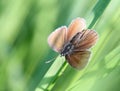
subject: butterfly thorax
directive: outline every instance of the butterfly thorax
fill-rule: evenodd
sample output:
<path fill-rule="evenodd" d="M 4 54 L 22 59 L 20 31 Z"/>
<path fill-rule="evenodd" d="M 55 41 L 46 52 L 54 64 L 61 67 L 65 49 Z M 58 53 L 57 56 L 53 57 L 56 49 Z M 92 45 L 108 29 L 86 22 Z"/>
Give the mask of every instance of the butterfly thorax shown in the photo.
<path fill-rule="evenodd" d="M 71 43 L 66 43 L 68 44 L 64 45 L 63 49 L 62 49 L 60 54 L 62 55 L 60 56 L 65 56 L 72 53 L 74 48 L 74 45 Z"/>
<path fill-rule="evenodd" d="M 81 35 L 81 32 L 77 32 L 79 33 L 75 34 L 75 36 L 72 36 L 74 37 L 70 40 L 71 41 L 64 45 L 64 46 L 60 54 L 62 55 L 60 56 L 65 56 L 72 53 L 74 49 L 75 45 L 78 46 L 75 44 L 79 44 L 80 39 Z"/>

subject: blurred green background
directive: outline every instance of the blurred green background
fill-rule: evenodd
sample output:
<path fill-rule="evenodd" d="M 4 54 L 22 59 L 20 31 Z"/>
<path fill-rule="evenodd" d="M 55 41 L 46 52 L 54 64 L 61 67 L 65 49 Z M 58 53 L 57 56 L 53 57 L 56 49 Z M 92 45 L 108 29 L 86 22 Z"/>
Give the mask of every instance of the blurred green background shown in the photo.
<path fill-rule="evenodd" d="M 0 0 L 0 91 L 120 91 L 120 32 L 120 0 Z M 64 58 L 58 57 L 54 60 L 49 63 L 45 63 L 48 61 L 54 59 L 58 54 L 52 51 L 52 49 L 48 46 L 47 42 L 47 38 L 51 32 L 55 30 L 56 28 L 64 25 L 68 26 L 72 19 L 77 18 L 75 17 L 80 17 L 85 18 L 87 23 L 87 27 L 91 29 L 95 29 L 99 35 L 99 40 L 95 47 L 92 48 L 92 55 L 91 60 L 89 64 L 84 70 L 78 71 L 72 68 L 65 62 Z"/>

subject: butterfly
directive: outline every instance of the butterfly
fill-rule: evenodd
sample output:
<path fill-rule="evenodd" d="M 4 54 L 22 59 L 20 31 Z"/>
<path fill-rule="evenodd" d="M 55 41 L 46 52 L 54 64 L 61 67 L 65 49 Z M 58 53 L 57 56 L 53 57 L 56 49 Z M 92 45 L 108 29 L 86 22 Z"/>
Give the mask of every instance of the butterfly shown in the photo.
<path fill-rule="evenodd" d="M 98 33 L 93 30 L 89 29 L 85 29 L 86 27 L 86 22 L 83 18 L 79 18 L 79 17 L 75 19 L 74 19 L 68 27 L 64 26 L 58 28 L 49 35 L 48 39 L 48 43 L 51 48 L 55 51 L 59 53 L 61 56 L 65 56 L 66 61 L 74 68 L 78 69 L 82 69 L 88 64 L 91 53 L 90 48 L 97 42 L 98 38 Z"/>

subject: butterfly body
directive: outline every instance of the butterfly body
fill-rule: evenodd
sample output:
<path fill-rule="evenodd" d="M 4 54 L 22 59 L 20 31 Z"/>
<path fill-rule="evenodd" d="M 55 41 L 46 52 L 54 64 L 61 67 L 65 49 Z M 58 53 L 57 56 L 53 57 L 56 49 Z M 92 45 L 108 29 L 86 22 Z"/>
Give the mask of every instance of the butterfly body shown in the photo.
<path fill-rule="evenodd" d="M 84 28 L 86 27 L 85 20 L 82 18 L 76 18 L 76 19 L 72 21 L 72 22 L 68 28 L 65 26 L 61 27 L 57 29 L 53 32 L 51 34 L 48 38 L 48 43 L 52 48 L 54 50 L 59 53 L 60 53 L 61 56 L 65 56 L 65 58 L 69 64 L 73 67 L 77 69 L 81 69 L 85 67 L 88 63 L 90 56 L 91 53 L 89 49 L 95 44 L 98 38 L 98 34 L 93 30 L 87 29 Z"/>
<path fill-rule="evenodd" d="M 79 33 L 75 34 L 75 36 L 73 36 L 73 37 L 69 42 L 64 45 L 62 51 L 60 52 L 61 56 L 65 56 L 71 54 L 75 51 L 76 51 L 77 47 L 76 49 L 75 46 L 76 48 L 79 43 L 80 42 L 82 33 L 81 32 L 77 32 Z M 81 49 L 77 50 L 80 51 L 80 50 Z"/>
<path fill-rule="evenodd" d="M 61 56 L 65 56 L 72 53 L 73 49 L 74 49 L 74 45 L 73 44 L 69 42 L 70 43 L 68 43 L 65 45 L 64 46 L 61 52 L 60 51 Z"/>

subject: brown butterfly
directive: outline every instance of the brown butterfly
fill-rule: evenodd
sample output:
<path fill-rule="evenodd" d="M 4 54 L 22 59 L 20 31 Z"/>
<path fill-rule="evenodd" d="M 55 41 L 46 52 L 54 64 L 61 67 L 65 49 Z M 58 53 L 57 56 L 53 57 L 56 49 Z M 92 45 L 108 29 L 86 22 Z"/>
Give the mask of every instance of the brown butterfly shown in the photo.
<path fill-rule="evenodd" d="M 57 29 L 49 35 L 48 39 L 48 43 L 51 48 L 55 51 L 61 54 L 61 56 L 65 56 L 66 59 L 71 66 L 77 69 L 81 69 L 85 67 L 87 64 L 90 57 L 90 55 L 91 53 L 89 49 L 95 44 L 98 38 L 98 34 L 93 30 L 88 29 L 84 29 L 86 28 L 86 24 L 84 19 L 82 18 L 77 18 L 75 19 L 74 19 L 71 23 L 68 28 L 65 26 L 63 26 Z"/>

